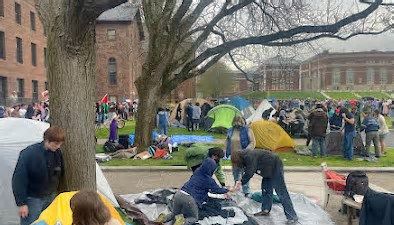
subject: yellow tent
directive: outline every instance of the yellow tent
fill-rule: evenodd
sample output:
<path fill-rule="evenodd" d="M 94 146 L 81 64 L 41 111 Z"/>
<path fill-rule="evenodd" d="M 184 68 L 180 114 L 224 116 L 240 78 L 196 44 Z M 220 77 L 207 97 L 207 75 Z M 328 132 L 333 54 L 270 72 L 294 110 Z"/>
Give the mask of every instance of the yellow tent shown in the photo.
<path fill-rule="evenodd" d="M 64 225 L 72 225 L 72 211 L 70 207 L 70 199 L 78 192 L 66 192 L 58 195 L 48 208 L 43 211 L 40 216 L 32 225 L 55 225 L 59 224 Z M 109 210 L 112 217 L 117 220 L 123 225 L 126 225 L 122 219 L 119 214 L 116 210 L 107 199 L 100 194 L 102 200 Z"/>
<path fill-rule="evenodd" d="M 287 150 L 294 149 L 295 143 L 293 139 L 277 124 L 275 122 L 263 120 L 259 120 L 251 124 L 251 128 L 255 136 L 256 142 L 256 148 L 260 148 L 267 149 L 273 151 L 282 151 Z"/>

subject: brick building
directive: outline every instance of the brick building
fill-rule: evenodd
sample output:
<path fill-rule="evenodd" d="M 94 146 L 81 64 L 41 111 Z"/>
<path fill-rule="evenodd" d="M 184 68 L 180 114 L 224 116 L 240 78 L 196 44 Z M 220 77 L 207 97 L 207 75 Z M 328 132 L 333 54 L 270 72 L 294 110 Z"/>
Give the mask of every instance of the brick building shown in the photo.
<path fill-rule="evenodd" d="M 301 86 L 302 90 L 392 90 L 394 87 L 393 79 L 394 73 L 394 52 L 371 51 L 365 52 L 338 53 L 325 51 L 303 62 L 300 67 L 301 81 Z"/>
<path fill-rule="evenodd" d="M 255 73 L 256 73 L 260 80 L 260 89 L 266 91 L 273 91 L 294 90 L 298 90 L 300 89 L 299 85 L 300 81 L 299 68 L 300 63 L 296 60 L 290 58 L 286 58 L 278 56 L 267 60 L 261 65 Z"/>
<path fill-rule="evenodd" d="M 145 39 L 141 21 L 141 17 L 139 12 L 139 8 L 132 3 L 127 2 L 103 13 L 98 17 L 96 27 L 96 59 L 97 67 L 96 88 L 97 100 L 101 99 L 107 93 L 111 101 L 123 101 L 126 99 L 131 99 L 133 100 L 137 98 L 137 91 L 134 85 L 135 80 L 142 73 L 143 53 L 142 44 Z"/>
<path fill-rule="evenodd" d="M 147 43 L 143 26 L 141 22 L 141 17 L 138 6 L 130 1 L 105 12 L 98 17 L 96 26 L 97 58 L 97 79 L 96 77 L 97 100 L 101 99 L 105 94 L 109 95 L 111 101 L 122 101 L 126 99 L 131 99 L 133 100 L 138 98 L 136 89 L 134 83 L 137 77 L 141 74 L 144 61 L 144 56 Z M 170 101 L 180 101 L 186 98 L 194 98 L 196 95 L 196 79 L 192 78 L 184 82 L 175 90 L 170 95 Z"/>
<path fill-rule="evenodd" d="M 19 102 L 26 102 L 37 101 L 41 97 L 41 93 L 46 89 L 46 75 L 45 63 L 46 40 L 42 23 L 39 19 L 35 7 L 34 0 L 0 0 L 0 104 L 10 104 L 9 99 L 13 91 L 17 92 Z"/>

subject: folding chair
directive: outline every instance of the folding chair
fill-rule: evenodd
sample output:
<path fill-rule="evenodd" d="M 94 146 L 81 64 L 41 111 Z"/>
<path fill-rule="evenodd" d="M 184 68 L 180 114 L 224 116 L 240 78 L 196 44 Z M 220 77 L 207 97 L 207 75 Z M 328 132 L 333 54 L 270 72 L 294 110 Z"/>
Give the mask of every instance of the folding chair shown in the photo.
<path fill-rule="evenodd" d="M 339 195 L 343 196 L 346 184 L 346 176 L 340 174 L 334 171 L 328 169 L 327 165 L 325 162 L 321 164 L 322 169 L 322 173 L 324 189 L 324 203 L 323 208 L 325 209 L 327 206 L 329 201 L 330 195 Z"/>

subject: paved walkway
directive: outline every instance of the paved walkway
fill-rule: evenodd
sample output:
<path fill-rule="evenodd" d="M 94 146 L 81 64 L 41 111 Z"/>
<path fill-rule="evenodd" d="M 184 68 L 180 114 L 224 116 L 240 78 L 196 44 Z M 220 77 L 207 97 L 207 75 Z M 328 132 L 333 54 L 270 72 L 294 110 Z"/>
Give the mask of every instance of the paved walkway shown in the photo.
<path fill-rule="evenodd" d="M 191 172 L 185 171 L 105 171 L 104 173 L 114 192 L 118 194 L 138 193 L 149 190 L 161 188 L 175 187 L 179 187 L 190 178 Z M 288 188 L 290 191 L 304 194 L 320 205 L 323 200 L 323 184 L 321 172 L 286 172 L 285 177 Z M 392 173 L 368 173 L 370 182 L 394 193 L 394 182 L 391 182 L 392 178 Z M 340 208 L 340 197 L 333 197 L 330 201 L 327 211 L 338 225 L 346 225 L 346 217 L 338 213 L 338 209 Z M 257 175 L 252 178 L 251 185 L 252 190 L 260 190 L 261 178 Z M 231 172 L 227 171 L 226 176 L 229 184 L 232 184 L 232 177 Z"/>

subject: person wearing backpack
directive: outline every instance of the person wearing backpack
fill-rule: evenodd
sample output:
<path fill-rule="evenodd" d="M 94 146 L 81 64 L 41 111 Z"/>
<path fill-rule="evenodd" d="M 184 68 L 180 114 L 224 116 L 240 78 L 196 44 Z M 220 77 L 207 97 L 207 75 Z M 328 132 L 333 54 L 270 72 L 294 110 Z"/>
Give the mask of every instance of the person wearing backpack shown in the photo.
<path fill-rule="evenodd" d="M 320 149 L 320 156 L 322 157 L 326 157 L 325 139 L 328 121 L 328 118 L 326 113 L 323 109 L 323 105 L 321 104 L 317 104 L 315 110 L 310 114 L 308 118 L 310 122 L 310 135 L 312 139 L 312 151 L 313 157 L 317 157 L 318 153 L 318 149 Z"/>
<path fill-rule="evenodd" d="M 365 115 L 364 119 L 361 126 L 361 131 L 365 130 L 366 136 L 366 141 L 365 152 L 361 154 L 366 157 L 370 156 L 369 150 L 371 145 L 372 140 L 373 141 L 375 150 L 375 158 L 379 158 L 381 155 L 379 147 L 379 135 L 378 137 L 379 126 L 378 122 L 374 116 L 373 118 L 372 112 L 366 112 Z"/>

